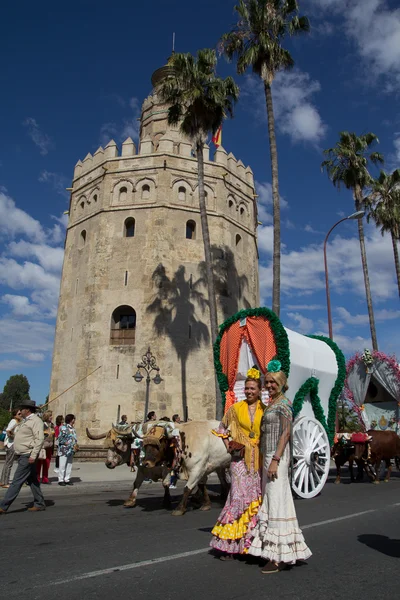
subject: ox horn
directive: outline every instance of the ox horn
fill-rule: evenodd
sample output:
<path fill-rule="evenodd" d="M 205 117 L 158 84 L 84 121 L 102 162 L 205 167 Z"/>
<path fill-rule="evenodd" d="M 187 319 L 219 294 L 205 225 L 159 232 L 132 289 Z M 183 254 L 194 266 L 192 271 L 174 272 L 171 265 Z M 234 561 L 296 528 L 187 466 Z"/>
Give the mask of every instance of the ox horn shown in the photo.
<path fill-rule="evenodd" d="M 107 437 L 107 432 L 103 433 L 104 434 L 95 435 L 90 432 L 88 428 L 86 428 L 86 434 L 89 439 L 96 440 L 103 439 Z"/>
<path fill-rule="evenodd" d="M 112 429 L 115 434 L 122 436 L 132 436 L 132 432 L 130 428 L 123 428 L 112 425 Z"/>

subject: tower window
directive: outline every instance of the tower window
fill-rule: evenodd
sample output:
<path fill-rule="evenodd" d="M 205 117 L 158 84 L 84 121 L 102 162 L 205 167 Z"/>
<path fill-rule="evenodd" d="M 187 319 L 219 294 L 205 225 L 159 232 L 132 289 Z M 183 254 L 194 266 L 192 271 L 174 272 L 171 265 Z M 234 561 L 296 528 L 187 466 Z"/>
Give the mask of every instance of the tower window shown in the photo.
<path fill-rule="evenodd" d="M 142 193 L 141 195 L 142 199 L 148 199 L 150 196 L 150 186 L 147 184 L 146 184 L 142 186 Z"/>
<path fill-rule="evenodd" d="M 232 199 L 229 199 L 228 202 L 228 207 L 230 211 L 233 209 L 234 203 Z"/>
<path fill-rule="evenodd" d="M 189 220 L 186 224 L 186 239 L 194 240 L 195 238 L 196 228 L 196 224 L 193 220 Z"/>
<path fill-rule="evenodd" d="M 85 246 L 86 240 L 87 235 L 86 230 L 82 230 L 80 234 L 80 240 L 79 247 L 82 248 Z"/>
<path fill-rule="evenodd" d="M 124 227 L 124 237 L 134 237 L 135 233 L 135 219 L 133 218 L 129 218 L 125 220 Z"/>
<path fill-rule="evenodd" d="M 84 208 L 84 206 L 85 204 L 83 200 L 80 204 L 82 211 Z"/>
<path fill-rule="evenodd" d="M 243 218 L 245 211 L 244 207 L 240 207 L 240 217 Z"/>
<path fill-rule="evenodd" d="M 126 202 L 127 198 L 127 187 L 123 186 L 125 187 L 121 187 L 119 191 L 119 201 L 122 202 Z"/>
<path fill-rule="evenodd" d="M 242 239 L 240 235 L 238 234 L 236 234 L 235 241 L 235 245 L 238 250 L 241 250 L 242 246 Z"/>
<path fill-rule="evenodd" d="M 110 332 L 110 345 L 133 345 L 135 341 L 136 321 L 136 313 L 132 307 L 128 306 L 120 306 L 112 313 Z"/>
<path fill-rule="evenodd" d="M 178 197 L 179 201 L 185 202 L 186 200 L 186 188 L 182 186 L 181 185 L 178 189 Z"/>
<path fill-rule="evenodd" d="M 94 202 L 97 202 L 98 197 L 96 193 L 93 197 Z"/>

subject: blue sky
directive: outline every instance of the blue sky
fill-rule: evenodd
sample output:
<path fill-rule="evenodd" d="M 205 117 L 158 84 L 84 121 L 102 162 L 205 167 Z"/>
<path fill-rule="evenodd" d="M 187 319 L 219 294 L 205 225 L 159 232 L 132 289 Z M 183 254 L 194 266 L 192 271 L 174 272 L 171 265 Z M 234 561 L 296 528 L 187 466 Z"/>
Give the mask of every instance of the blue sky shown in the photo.
<path fill-rule="evenodd" d="M 104 0 L 57 3 L 45 1 L 34 4 L 24 1 L 3 6 L 0 33 L 2 42 L 0 116 L 0 390 L 10 375 L 22 372 L 29 377 L 32 398 L 41 403 L 48 392 L 57 301 L 68 196 L 74 163 L 113 138 L 119 144 L 129 135 L 136 137 L 141 103 L 151 90 L 150 79 L 152 72 L 166 61 L 171 49 L 172 32 L 176 31 L 176 50 L 184 52 L 215 46 L 220 35 L 234 23 L 232 0 L 157 0 L 147 3 L 121 1 L 114 7 Z M 274 92 L 282 206 L 282 320 L 285 326 L 304 333 L 327 333 L 322 244 L 326 231 L 342 216 L 353 213 L 353 199 L 348 191 L 337 192 L 320 169 L 323 149 L 335 145 L 340 130 L 377 133 L 388 171 L 400 166 L 400 11 L 397 0 L 300 0 L 301 12 L 309 16 L 313 30 L 309 35 L 287 42 L 297 65 L 293 72 L 277 75 Z M 260 220 L 260 276 L 263 304 L 271 305 L 271 247 L 272 243 L 270 169 L 264 97 L 259 82 L 250 76 L 236 77 L 233 66 L 220 59 L 219 74 L 234 74 L 242 90 L 233 121 L 224 124 L 223 146 L 252 167 L 258 184 Z M 341 224 L 332 236 L 328 251 L 335 338 L 347 355 L 370 344 L 356 221 Z M 400 355 L 399 326 L 400 311 L 391 245 L 372 225 L 366 227 L 367 251 L 380 350 Z"/>

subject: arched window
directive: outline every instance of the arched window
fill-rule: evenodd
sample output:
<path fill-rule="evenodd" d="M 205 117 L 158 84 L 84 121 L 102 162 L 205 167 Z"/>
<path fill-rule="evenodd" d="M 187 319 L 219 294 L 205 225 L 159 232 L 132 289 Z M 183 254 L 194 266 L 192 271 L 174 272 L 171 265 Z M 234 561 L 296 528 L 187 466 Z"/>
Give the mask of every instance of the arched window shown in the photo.
<path fill-rule="evenodd" d="M 94 194 L 93 198 L 94 202 L 97 202 L 98 197 L 97 194 Z"/>
<path fill-rule="evenodd" d="M 243 219 L 245 214 L 245 210 L 243 206 L 241 206 L 240 209 L 240 218 Z"/>
<path fill-rule="evenodd" d="M 230 197 L 228 200 L 228 208 L 231 213 L 232 211 L 234 206 L 234 202 Z"/>
<path fill-rule="evenodd" d="M 79 247 L 82 248 L 84 247 L 86 242 L 86 238 L 87 234 L 86 235 L 86 230 L 82 230 L 80 234 Z"/>
<path fill-rule="evenodd" d="M 142 193 L 141 195 L 142 199 L 148 199 L 150 196 L 150 187 L 148 184 L 144 184 L 142 187 Z"/>
<path fill-rule="evenodd" d="M 241 250 L 242 246 L 242 239 L 240 235 L 236 233 L 235 242 L 236 249 Z"/>
<path fill-rule="evenodd" d="M 186 224 L 186 239 L 189 239 L 194 240 L 195 238 L 196 228 L 196 224 L 193 220 L 189 220 Z"/>
<path fill-rule="evenodd" d="M 121 306 L 116 308 L 112 314 L 110 332 L 110 345 L 133 345 L 135 342 L 136 318 L 136 312 L 131 306 Z"/>
<path fill-rule="evenodd" d="M 81 209 L 83 210 L 85 205 L 84 201 L 83 200 L 80 204 Z"/>
<path fill-rule="evenodd" d="M 131 217 L 127 219 L 126 218 L 124 225 L 124 237 L 134 237 L 135 233 L 135 219 Z"/>
<path fill-rule="evenodd" d="M 178 200 L 184 202 L 186 201 L 186 188 L 182 186 L 181 185 L 178 189 Z"/>
<path fill-rule="evenodd" d="M 119 191 L 119 201 L 122 202 L 126 202 L 127 196 L 127 187 L 123 186 L 125 187 L 121 187 Z"/>

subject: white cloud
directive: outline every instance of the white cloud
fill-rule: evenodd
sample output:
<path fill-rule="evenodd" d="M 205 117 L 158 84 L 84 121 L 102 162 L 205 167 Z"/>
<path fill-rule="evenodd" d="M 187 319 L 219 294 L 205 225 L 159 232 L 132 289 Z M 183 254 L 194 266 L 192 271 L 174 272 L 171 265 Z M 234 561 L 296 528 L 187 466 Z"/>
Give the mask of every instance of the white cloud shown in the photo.
<path fill-rule="evenodd" d="M 353 315 L 347 310 L 343 307 L 337 307 L 336 311 L 344 322 L 351 325 L 365 325 L 369 324 L 369 318 L 368 314 L 363 314 Z M 392 320 L 396 320 L 400 318 L 400 310 L 392 310 L 383 309 L 379 310 L 374 310 L 374 317 L 376 322 L 383 322 Z"/>
<path fill-rule="evenodd" d="M 296 331 L 304 334 L 308 334 L 312 332 L 314 327 L 314 322 L 311 318 L 305 317 L 299 313 L 288 313 L 287 315 L 296 325 Z"/>
<path fill-rule="evenodd" d="M 45 360 L 45 355 L 44 353 L 34 352 L 29 352 L 21 354 L 28 360 L 34 362 L 41 362 Z"/>
<path fill-rule="evenodd" d="M 310 75 L 296 69 L 288 73 L 283 71 L 278 73 L 272 85 L 272 89 L 274 104 L 274 109 L 279 130 L 283 133 L 289 135 L 293 142 L 309 142 L 317 145 L 325 135 L 327 128 L 317 110 L 313 104 L 311 98 L 315 93 L 320 91 L 321 87 L 318 81 L 311 80 Z"/>
<path fill-rule="evenodd" d="M 39 221 L 33 218 L 24 211 L 18 208 L 17 207 L 13 199 L 2 192 L 0 192 L 0 234 L 2 233 L 13 237 L 17 235 L 24 235 L 38 242 L 44 241 L 45 237 L 45 233 Z"/>
<path fill-rule="evenodd" d="M 321 89 L 319 82 L 311 79 L 309 74 L 297 69 L 291 71 L 282 71 L 277 74 L 272 85 L 272 90 L 276 128 L 282 133 L 289 136 L 293 142 L 307 142 L 317 146 L 325 134 L 327 128 L 312 101 L 312 96 Z M 263 82 L 253 76 L 247 76 L 243 91 L 243 95 L 247 97 L 252 104 L 252 111 L 258 120 L 267 120 Z"/>
<path fill-rule="evenodd" d="M 11 242 L 8 246 L 8 253 L 12 256 L 23 258 L 35 258 L 44 269 L 51 271 L 60 272 L 62 267 L 64 252 L 61 247 L 54 247 L 44 244 L 34 244 L 20 239 L 18 242 Z"/>
<path fill-rule="evenodd" d="M 272 195 L 272 187 L 271 183 L 267 182 L 261 182 L 255 181 L 255 187 L 258 194 L 257 204 L 258 206 L 258 217 L 261 222 L 265 225 L 273 222 L 272 211 L 273 202 Z M 283 211 L 289 207 L 288 202 L 280 195 L 280 206 Z"/>
<path fill-rule="evenodd" d="M 325 305 L 313 304 L 308 304 L 292 305 L 289 304 L 283 307 L 284 310 L 290 310 L 294 311 L 303 310 L 315 311 L 318 310 L 325 309 Z"/>
<path fill-rule="evenodd" d="M 304 231 L 308 233 L 319 234 L 323 234 L 323 232 L 322 231 L 316 230 L 309 224 L 308 224 L 304 227 Z"/>
<path fill-rule="evenodd" d="M 38 180 L 43 183 L 47 183 L 51 185 L 56 193 L 60 195 L 65 198 L 69 198 L 69 192 L 65 189 L 68 184 L 68 179 L 63 175 L 58 173 L 50 172 L 44 169 L 40 174 Z"/>
<path fill-rule="evenodd" d="M 37 122 L 34 118 L 30 117 L 24 120 L 22 124 L 27 128 L 28 134 L 34 143 L 39 149 L 41 155 L 46 155 L 48 152 L 52 144 L 51 138 L 41 130 Z"/>
<path fill-rule="evenodd" d="M 260 251 L 263 251 L 271 255 L 273 251 L 273 226 L 259 226 L 257 230 L 257 235 L 258 247 Z"/>
<path fill-rule="evenodd" d="M 12 310 L 12 314 L 16 316 L 32 316 L 38 314 L 38 307 L 31 304 L 29 298 L 25 296 L 6 294 L 1 298 L 1 302 L 10 306 Z"/>
<path fill-rule="evenodd" d="M 325 276 L 323 257 L 323 244 L 311 244 L 298 250 L 286 252 L 284 248 L 281 257 L 281 285 L 282 293 L 290 296 L 295 295 L 299 296 L 310 295 L 320 290 L 325 290 Z M 345 238 L 336 235 L 328 246 L 328 256 L 329 278 L 332 293 L 345 294 L 351 293 L 365 301 L 365 290 L 358 237 Z M 397 288 L 391 242 L 388 236 L 382 237 L 373 225 L 365 226 L 368 264 L 373 299 L 375 303 L 387 300 L 397 295 Z M 266 297 L 270 297 L 272 260 L 260 270 L 260 284 L 261 290 L 266 292 Z"/>
<path fill-rule="evenodd" d="M 46 289 L 53 292 L 54 299 L 58 298 L 59 284 L 59 276 L 46 272 L 42 266 L 31 262 L 26 261 L 20 265 L 16 260 L 4 257 L 0 257 L 0 283 L 14 289 L 22 289 L 27 288 L 37 290 Z"/>
<path fill-rule="evenodd" d="M 54 334 L 54 326 L 50 324 L 38 321 L 22 320 L 17 320 L 9 318 L 2 318 L 0 321 L 0 335 L 2 342 L 0 345 L 0 353 L 7 354 L 18 354 L 22 356 L 31 353 L 47 353 L 52 350 Z"/>
<path fill-rule="evenodd" d="M 134 141 L 137 140 L 139 136 L 140 124 L 139 120 L 141 112 L 140 102 L 135 96 L 129 99 L 128 103 L 131 113 L 128 117 L 123 118 L 122 123 L 118 123 L 114 121 L 105 123 L 100 127 L 100 142 L 104 148 L 111 139 L 115 139 L 118 141 L 123 141 L 130 136 Z M 123 109 L 126 104 L 122 98 L 118 97 L 118 103 Z"/>
<path fill-rule="evenodd" d="M 321 13 L 326 12 L 342 20 L 341 25 L 347 36 L 355 45 L 368 73 L 368 81 L 371 81 L 371 74 L 377 79 L 382 76 L 386 76 L 386 91 L 391 92 L 400 87 L 400 10 L 398 3 L 385 0 L 307 0 L 311 4 L 318 7 Z"/>

